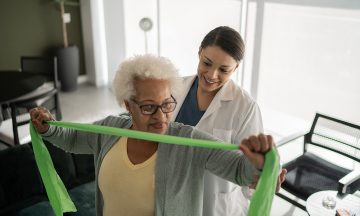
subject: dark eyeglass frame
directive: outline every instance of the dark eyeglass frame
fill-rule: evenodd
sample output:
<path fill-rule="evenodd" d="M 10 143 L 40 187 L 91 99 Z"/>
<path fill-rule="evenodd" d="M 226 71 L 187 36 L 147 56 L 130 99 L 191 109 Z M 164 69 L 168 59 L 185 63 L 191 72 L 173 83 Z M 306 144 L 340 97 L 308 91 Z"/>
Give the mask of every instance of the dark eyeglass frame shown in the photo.
<path fill-rule="evenodd" d="M 160 105 L 152 104 L 146 104 L 140 105 L 139 102 L 134 99 L 131 99 L 135 104 L 139 106 L 140 110 L 143 115 L 151 115 L 155 114 L 158 110 L 160 107 L 160 109 L 164 114 L 173 112 L 175 109 L 177 105 L 177 102 L 175 98 L 174 98 L 172 94 L 171 97 L 174 101 L 169 102 L 165 102 Z M 175 105 L 171 111 L 164 111 L 163 108 L 165 104 L 175 104 Z M 142 108 L 146 106 L 152 106 L 156 107 L 152 113 L 150 113 L 144 110 L 144 109 Z"/>

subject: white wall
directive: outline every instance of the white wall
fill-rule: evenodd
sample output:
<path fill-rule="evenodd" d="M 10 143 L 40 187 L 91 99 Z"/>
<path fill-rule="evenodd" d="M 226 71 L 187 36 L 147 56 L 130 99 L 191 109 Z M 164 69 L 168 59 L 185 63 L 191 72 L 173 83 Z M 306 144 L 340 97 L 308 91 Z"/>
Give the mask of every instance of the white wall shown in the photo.
<path fill-rule="evenodd" d="M 107 56 L 108 71 L 103 72 L 108 74 L 108 84 L 110 87 L 115 74 L 115 73 L 120 63 L 126 58 L 139 54 L 145 53 L 145 37 L 144 32 L 140 29 L 139 22 L 143 17 L 147 17 L 153 20 L 153 28 L 147 33 L 148 53 L 157 54 L 157 33 L 156 0 L 108 0 L 104 1 L 104 14 L 106 38 Z"/>
<path fill-rule="evenodd" d="M 156 0 L 124 0 L 124 16 L 125 48 L 126 52 L 124 56 L 129 57 L 133 56 L 137 54 L 145 54 L 145 39 L 147 38 L 148 49 L 148 53 L 157 54 L 157 7 Z M 146 33 L 148 35 L 145 37 L 145 32 L 141 30 L 139 26 L 139 21 L 145 17 L 150 18 L 153 22 L 153 28 Z"/>
<path fill-rule="evenodd" d="M 108 78 L 108 85 L 111 86 L 112 81 L 115 75 L 115 73 L 119 65 L 125 58 L 126 49 L 125 42 L 124 6 L 124 0 L 105 0 L 104 3 L 104 14 L 105 26 L 106 40 L 107 54 L 107 58 L 108 72 L 107 70 Z"/>
<path fill-rule="evenodd" d="M 262 35 L 260 43 L 259 78 L 257 99 L 262 108 L 271 109 L 298 117 L 307 120 L 312 120 L 316 111 L 356 123 L 360 125 L 360 41 L 360 1 L 346 1 L 347 7 L 343 7 L 344 2 L 338 7 L 334 5 L 327 7 L 327 3 L 333 3 L 333 1 L 324 1 L 322 6 L 291 5 L 284 3 L 277 3 L 265 2 Z"/>
<path fill-rule="evenodd" d="M 160 12 L 161 32 L 160 30 L 161 45 L 160 54 L 170 58 L 175 64 L 182 75 L 191 75 L 196 74 L 198 59 L 198 49 L 203 38 L 209 31 L 218 26 L 223 25 L 229 26 L 235 29 L 239 30 L 240 22 L 240 16 L 241 6 L 240 1 L 236 0 L 185 0 L 181 1 L 175 0 L 162 0 L 160 3 Z"/>
<path fill-rule="evenodd" d="M 91 6 L 90 1 L 85 0 L 81 0 L 80 2 L 81 8 L 80 6 L 81 14 L 82 29 L 83 37 L 84 48 L 85 64 L 87 78 L 90 83 L 95 83 L 95 66 L 94 61 L 95 55 L 94 57 L 93 33 L 92 35 L 93 27 L 91 13 Z"/>
<path fill-rule="evenodd" d="M 85 62 L 86 62 L 85 66 L 86 68 L 88 81 L 96 86 L 105 86 L 108 82 L 107 57 L 104 18 L 103 1 L 93 0 L 80 0 L 81 10 L 81 15 L 83 36 L 84 44 Z"/>
<path fill-rule="evenodd" d="M 221 0 L 187 0 L 183 1 L 171 0 L 109 0 L 104 2 L 106 35 L 109 82 L 113 79 L 114 73 L 121 61 L 125 58 L 145 53 L 145 39 L 147 39 L 148 53 L 163 55 L 171 59 L 178 68 L 182 75 L 196 74 L 197 62 L 198 57 L 197 54 L 200 43 L 207 32 L 220 25 L 226 25 L 239 30 L 241 5 L 239 0 L 225 0 L 226 4 Z M 153 28 L 145 34 L 139 27 L 139 21 L 146 16 L 153 21 Z M 158 18 L 160 18 L 160 33 L 158 32 L 159 26 Z"/>

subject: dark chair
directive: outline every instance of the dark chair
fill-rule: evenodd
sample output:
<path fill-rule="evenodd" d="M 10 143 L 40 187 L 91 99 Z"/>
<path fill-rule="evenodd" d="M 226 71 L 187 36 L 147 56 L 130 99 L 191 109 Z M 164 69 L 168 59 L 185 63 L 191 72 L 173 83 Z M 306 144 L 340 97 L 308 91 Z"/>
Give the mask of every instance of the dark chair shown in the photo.
<path fill-rule="evenodd" d="M 11 147 L 8 143 L 2 142 L 0 139 L 0 151 L 8 148 Z"/>
<path fill-rule="evenodd" d="M 38 106 L 42 106 L 47 108 L 55 116 L 57 120 L 61 120 L 62 116 L 60 106 L 58 92 L 57 65 L 57 57 L 48 58 L 50 57 L 21 57 L 21 71 L 24 73 L 32 73 L 44 76 L 47 81 L 44 85 L 33 92 L 11 103 L 10 104 L 11 115 L 13 132 L 14 145 L 23 144 L 19 136 L 19 127 L 28 124 L 30 119 L 28 112 L 31 109 Z"/>
<path fill-rule="evenodd" d="M 41 201 L 46 200 L 45 191 L 36 164 L 31 146 L 29 144 L 25 144 L 5 149 L 0 151 L 0 215 L 13 215 L 18 210 L 32 205 Z"/>
<path fill-rule="evenodd" d="M 44 75 L 47 79 L 47 81 L 49 81 L 53 82 L 56 89 L 58 82 L 55 82 L 56 81 L 58 80 L 57 65 L 57 58 L 56 56 L 52 57 L 37 57 L 25 56 L 21 56 L 20 62 L 21 64 L 21 71 L 24 72 L 29 73 L 33 73 L 39 75 L 39 74 Z"/>
<path fill-rule="evenodd" d="M 24 144 L 0 150 L 0 216 L 45 215 L 54 215 L 48 200 L 36 163 L 33 151 L 31 144 Z M 76 155 L 68 153 L 54 146 L 48 142 L 44 141 L 51 157 L 55 168 L 59 176 L 62 180 L 76 206 L 78 209 L 78 213 L 69 213 L 65 215 L 95 215 L 95 188 L 94 181 L 95 177 L 94 160 L 93 155 Z M 76 156 L 83 156 L 77 159 Z"/>
<path fill-rule="evenodd" d="M 298 139 L 302 139 L 303 151 L 300 156 L 282 166 L 288 170 L 287 176 L 281 187 L 287 192 L 281 191 L 277 195 L 296 206 L 306 211 L 305 205 L 303 204 L 310 195 L 319 191 L 328 190 L 335 190 L 340 194 L 353 193 L 360 188 L 360 170 L 353 170 L 360 162 L 360 126 L 356 125 L 337 119 L 317 113 L 312 124 L 310 131 L 305 134 L 291 138 L 287 141 L 277 144 L 281 152 L 281 148 L 291 144 L 296 145 L 300 143 Z M 348 164 L 348 167 L 344 167 L 343 164 Z"/>
<path fill-rule="evenodd" d="M 47 82 L 50 82 L 53 86 L 46 92 L 51 92 L 52 90 L 56 90 L 55 96 L 54 98 L 55 108 L 52 109 L 58 119 L 61 119 L 61 112 L 59 104 L 58 91 L 59 88 L 58 83 L 58 73 L 57 58 L 56 56 L 52 57 L 30 57 L 22 56 L 21 59 L 21 72 L 40 74 L 44 76 L 46 78 Z"/>

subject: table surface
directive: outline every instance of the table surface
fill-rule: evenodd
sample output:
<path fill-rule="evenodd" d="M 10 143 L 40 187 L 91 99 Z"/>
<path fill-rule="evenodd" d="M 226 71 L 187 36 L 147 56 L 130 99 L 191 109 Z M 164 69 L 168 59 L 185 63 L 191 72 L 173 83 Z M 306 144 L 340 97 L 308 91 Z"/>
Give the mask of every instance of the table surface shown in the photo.
<path fill-rule="evenodd" d="M 333 191 L 329 190 L 330 191 L 321 191 L 313 194 L 307 199 L 306 204 L 306 208 L 310 216 L 334 216 L 336 212 L 336 209 L 344 209 L 350 211 L 351 215 L 355 215 L 360 216 L 360 197 L 354 195 L 348 194 L 341 197 L 337 196 L 337 191 Z M 332 209 L 328 209 L 323 206 L 323 199 L 328 196 L 333 197 L 336 201 L 336 206 Z"/>
<path fill-rule="evenodd" d="M 32 91 L 33 91 L 45 83 L 46 79 L 44 76 L 31 73 L 14 71 L 0 71 L 0 104 L 4 103 L 8 103 L 15 99 Z"/>

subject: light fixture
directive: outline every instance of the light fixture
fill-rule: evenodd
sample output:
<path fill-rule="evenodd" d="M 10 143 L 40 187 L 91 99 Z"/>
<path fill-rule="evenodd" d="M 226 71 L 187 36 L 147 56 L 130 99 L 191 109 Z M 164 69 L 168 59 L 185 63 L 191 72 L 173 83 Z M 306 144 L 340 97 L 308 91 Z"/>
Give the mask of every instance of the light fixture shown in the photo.
<path fill-rule="evenodd" d="M 147 17 L 142 18 L 139 22 L 139 25 L 140 29 L 144 31 L 145 45 L 145 53 L 148 53 L 148 45 L 147 36 L 147 32 L 151 30 L 153 26 L 153 23 L 151 19 Z"/>

